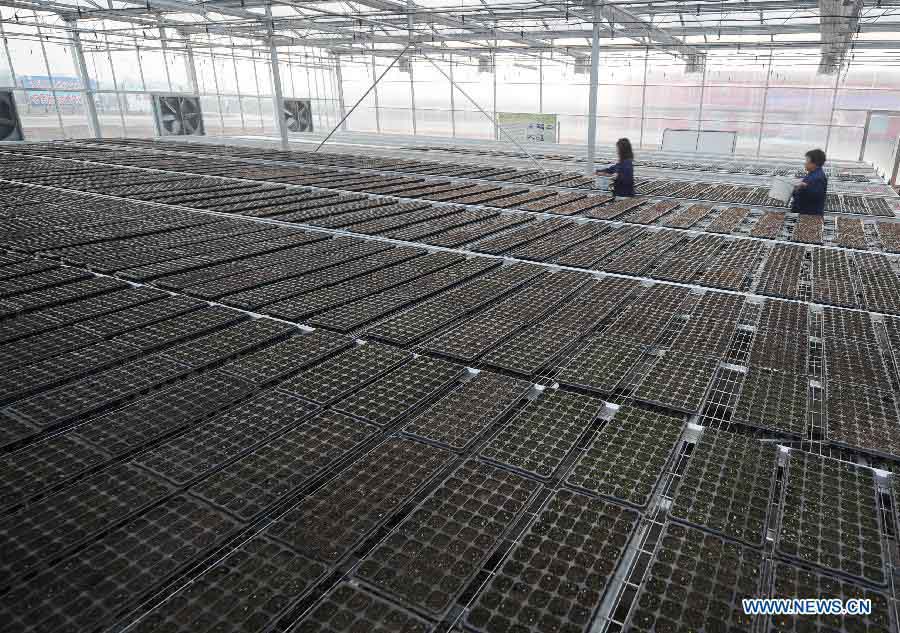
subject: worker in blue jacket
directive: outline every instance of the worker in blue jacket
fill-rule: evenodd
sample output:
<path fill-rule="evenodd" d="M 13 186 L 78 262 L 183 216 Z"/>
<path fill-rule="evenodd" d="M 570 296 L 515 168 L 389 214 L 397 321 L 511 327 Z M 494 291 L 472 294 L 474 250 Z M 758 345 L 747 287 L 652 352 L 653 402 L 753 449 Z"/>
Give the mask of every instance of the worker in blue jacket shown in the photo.
<path fill-rule="evenodd" d="M 599 170 L 598 173 L 613 174 L 613 191 L 616 197 L 632 197 L 635 195 L 634 188 L 633 153 L 632 146 L 628 138 L 622 138 L 617 141 L 616 145 L 618 157 L 618 162 L 604 169 Z"/>
<path fill-rule="evenodd" d="M 807 173 L 800 184 L 795 187 L 793 194 L 792 211 L 802 214 L 824 215 L 828 183 L 823 167 L 826 161 L 826 154 L 820 149 L 812 149 L 805 154 L 806 159 L 805 166 Z"/>

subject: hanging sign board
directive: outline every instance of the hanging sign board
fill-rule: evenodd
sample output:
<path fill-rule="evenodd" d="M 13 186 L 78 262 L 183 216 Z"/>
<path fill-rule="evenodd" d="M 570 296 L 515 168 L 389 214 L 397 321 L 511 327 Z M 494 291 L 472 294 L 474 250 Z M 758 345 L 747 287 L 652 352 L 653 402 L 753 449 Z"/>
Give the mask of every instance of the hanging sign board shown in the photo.
<path fill-rule="evenodd" d="M 557 114 L 520 113 L 497 112 L 497 122 L 507 133 L 521 143 L 534 143 L 538 144 L 557 143 Z M 498 140 L 506 140 L 503 134 L 498 131 L 499 136 Z"/>

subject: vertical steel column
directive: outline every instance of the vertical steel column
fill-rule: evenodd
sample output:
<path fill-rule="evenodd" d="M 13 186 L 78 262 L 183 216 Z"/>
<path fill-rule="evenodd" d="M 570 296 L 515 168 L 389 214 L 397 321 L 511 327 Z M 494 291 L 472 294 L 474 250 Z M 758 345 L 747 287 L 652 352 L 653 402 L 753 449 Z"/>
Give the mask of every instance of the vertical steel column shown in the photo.
<path fill-rule="evenodd" d="M 224 116 L 222 110 L 221 90 L 218 82 L 215 57 L 214 56 L 214 50 L 211 41 L 208 37 L 210 59 L 212 68 L 212 74 L 214 82 L 214 87 L 218 108 L 220 123 L 221 134 L 225 135 Z"/>
<path fill-rule="evenodd" d="M 410 98 L 411 112 L 412 130 L 414 137 L 417 133 L 416 108 L 413 65 L 412 60 L 412 56 L 407 56 L 410 86 Z M 412 45 L 413 41 L 414 17 L 415 13 L 415 5 L 413 0 L 407 0 L 407 16 L 408 38 L 409 45 Z"/>
<path fill-rule="evenodd" d="M 376 127 L 379 134 L 381 133 L 381 129 L 380 112 L 378 90 L 377 84 L 376 65 L 374 50 L 374 42 L 373 45 L 373 51 L 371 59 L 372 80 L 373 84 L 373 90 L 375 109 Z"/>
<path fill-rule="evenodd" d="M 126 121 L 124 113 L 127 106 L 127 100 L 122 94 L 119 89 L 117 77 L 111 54 L 109 43 L 109 36 L 107 32 L 104 34 L 107 57 L 110 67 L 114 90 L 116 95 L 119 107 L 120 120 L 122 125 L 122 136 L 127 137 L 128 135 Z"/>
<path fill-rule="evenodd" d="M 829 148 L 833 124 L 834 126 L 834 118 L 837 95 L 841 72 L 840 65 L 836 72 L 836 76 L 834 84 L 830 110 L 829 121 L 824 151 L 827 153 Z"/>
<path fill-rule="evenodd" d="M 191 88 L 193 94 L 199 96 L 200 92 L 197 76 L 193 51 L 189 34 L 183 34 L 186 38 L 185 42 L 186 62 L 186 68 Z"/>
<path fill-rule="evenodd" d="M 539 62 L 538 66 L 539 74 L 539 81 L 538 85 L 539 91 L 539 113 L 543 114 L 543 51 L 539 55 Z"/>
<path fill-rule="evenodd" d="M 17 79 L 9 48 L 8 40 L 4 30 L 2 21 L 0 21 L 0 37 L 2 37 L 4 49 L 7 59 L 8 65 L 10 69 L 11 79 L 11 87 L 17 87 Z"/>
<path fill-rule="evenodd" d="M 35 25 L 40 44 L 45 67 L 50 84 L 50 90 L 57 115 L 60 131 L 65 139 L 65 128 L 61 114 L 56 90 L 55 89 L 55 82 L 44 43 L 44 39 L 40 25 Z"/>
<path fill-rule="evenodd" d="M 167 80 L 168 88 L 170 92 L 174 92 L 171 80 L 168 63 L 167 54 L 168 53 L 167 38 L 164 24 L 161 18 L 157 20 L 162 49 L 164 68 Z"/>
<path fill-rule="evenodd" d="M 761 115 L 760 125 L 757 145 L 756 156 L 758 158 L 761 152 L 761 146 L 766 119 L 767 109 L 768 95 L 772 72 L 773 51 L 771 48 L 769 58 L 763 97 L 763 107 Z"/>
<path fill-rule="evenodd" d="M 82 93 L 87 111 L 90 130 L 94 138 L 101 138 L 102 134 L 94 97 L 94 91 L 91 86 L 83 51 L 80 35 L 75 20 L 69 23 L 72 28 L 70 32 L 73 52 L 75 59 L 76 72 L 83 87 Z"/>
<path fill-rule="evenodd" d="M 451 53 L 449 56 L 449 69 L 450 91 L 450 100 L 451 122 L 451 134 L 454 139 L 456 135 L 455 106 L 455 90 L 453 76 L 453 58 Z"/>
<path fill-rule="evenodd" d="M 649 47 L 645 47 L 645 58 L 642 89 L 642 100 L 641 107 L 640 128 L 639 147 L 643 148 L 644 144 L 645 116 L 646 94 L 648 69 Z"/>
<path fill-rule="evenodd" d="M 240 86 L 240 82 L 238 78 L 238 71 L 234 46 L 233 38 L 231 38 L 232 62 L 235 75 L 236 84 L 235 85 L 236 92 L 238 99 L 238 103 L 242 129 L 245 134 L 246 132 L 246 124 L 243 109 L 243 101 Z"/>
<path fill-rule="evenodd" d="M 266 14 L 269 19 L 268 28 L 269 39 L 268 41 L 270 56 L 273 90 L 273 106 L 276 128 L 278 131 L 282 149 L 288 149 L 288 137 L 286 123 L 284 119 L 283 108 L 282 88 L 281 83 L 277 49 L 274 42 L 274 29 L 271 17 L 271 5 L 266 6 Z"/>
<path fill-rule="evenodd" d="M 698 133 L 695 142 L 695 152 L 699 150 L 699 143 L 702 130 L 702 126 L 703 104 L 705 96 L 707 69 L 706 61 L 704 59 L 701 83 L 701 89 L 700 102 L 698 112 L 697 127 Z"/>
<path fill-rule="evenodd" d="M 338 103 L 340 113 L 342 120 L 346 115 L 345 103 L 344 99 L 342 73 L 340 60 L 340 56 L 334 53 L 335 64 L 333 78 L 336 84 L 337 89 Z M 347 131 L 347 124 L 345 120 L 341 126 L 342 131 Z"/>
<path fill-rule="evenodd" d="M 600 15 L 598 7 L 595 3 L 593 14 L 592 42 L 589 95 L 589 113 L 587 146 L 587 160 L 585 168 L 585 176 L 593 177 L 595 169 L 595 160 L 597 124 L 596 118 L 597 114 L 598 75 L 599 57 L 599 47 Z"/>
<path fill-rule="evenodd" d="M 494 47 L 491 51 L 491 68 L 493 84 L 492 111 L 492 117 L 494 124 L 494 132 L 495 140 L 500 140 L 500 134 L 497 122 L 497 72 L 496 53 L 497 41 L 495 38 L 494 43 Z"/>

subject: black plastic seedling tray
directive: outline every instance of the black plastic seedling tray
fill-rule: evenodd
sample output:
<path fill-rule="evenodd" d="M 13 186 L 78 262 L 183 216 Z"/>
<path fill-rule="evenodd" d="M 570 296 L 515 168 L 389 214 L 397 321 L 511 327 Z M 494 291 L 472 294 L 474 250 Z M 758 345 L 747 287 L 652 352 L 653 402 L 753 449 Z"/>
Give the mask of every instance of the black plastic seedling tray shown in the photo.
<path fill-rule="evenodd" d="M 177 630 L 186 624 L 192 633 L 217 633 L 226 628 L 231 631 L 251 633 L 264 630 L 291 604 L 305 594 L 328 569 L 321 564 L 310 560 L 283 545 L 257 535 L 166 599 L 163 603 L 141 616 L 136 625 L 128 630 L 138 633 L 157 633 L 164 630 Z"/>
<path fill-rule="evenodd" d="M 392 631 L 407 633 L 428 633 L 433 630 L 433 625 L 422 618 L 394 604 L 387 602 L 370 591 L 349 582 L 343 582 L 326 595 L 296 626 L 290 629 L 290 633 L 344 633 L 369 632 L 378 633 Z"/>
<path fill-rule="evenodd" d="M 362 561 L 356 572 L 356 577 L 393 596 L 405 604 L 437 617 L 444 615 L 487 559 L 541 486 L 536 482 L 492 466 L 468 459 L 432 493 L 373 551 Z"/>
<path fill-rule="evenodd" d="M 528 391 L 530 384 L 524 381 L 482 371 L 476 377 L 457 388 L 418 415 L 402 428 L 404 432 L 427 441 L 459 451 L 468 447 L 497 421 L 505 415 Z"/>
<path fill-rule="evenodd" d="M 464 368 L 460 365 L 440 360 L 420 356 L 341 401 L 336 407 L 340 411 L 379 425 L 384 426 L 395 421 L 441 391 L 460 376 Z"/>
<path fill-rule="evenodd" d="M 315 476 L 331 467 L 372 435 L 375 428 L 332 411 L 325 411 L 259 447 L 249 454 L 216 472 L 190 488 L 192 493 L 245 520 L 250 519 L 306 484 Z"/>
<path fill-rule="evenodd" d="M 93 631 L 105 629 L 163 586 L 188 566 L 210 553 L 241 526 L 233 520 L 202 503 L 184 496 L 177 496 L 135 518 L 84 549 L 65 558 L 53 567 L 19 583 L 0 599 L 0 620 L 8 631 L 45 630 Z"/>
<path fill-rule="evenodd" d="M 410 353 L 375 343 L 361 345 L 356 345 L 280 384 L 278 388 L 324 406 L 336 401 L 401 365 L 412 357 Z"/>
<path fill-rule="evenodd" d="M 845 579 L 838 578 L 798 566 L 777 562 L 774 569 L 773 598 L 792 599 L 799 597 L 819 597 L 829 599 L 867 599 L 871 601 L 872 613 L 867 615 L 850 615 L 843 617 L 836 615 L 770 616 L 767 626 L 767 633 L 801 633 L 807 631 L 835 633 L 888 633 L 897 629 L 891 623 L 895 620 L 891 615 L 893 609 L 887 596 L 870 588 Z"/>
<path fill-rule="evenodd" d="M 699 631 L 711 632 L 751 631 L 756 617 L 743 614 L 742 599 L 762 596 L 765 565 L 762 552 L 677 523 L 668 523 L 652 559 L 647 577 L 641 585 L 634 605 L 623 630 L 628 632 Z"/>
<path fill-rule="evenodd" d="M 745 377 L 734 412 L 734 419 L 759 428 L 770 429 L 790 434 L 801 435 L 807 431 L 809 379 L 806 375 L 781 372 L 760 367 L 751 367 Z"/>
<path fill-rule="evenodd" d="M 555 390 L 545 390 L 538 398 L 530 402 L 502 428 L 480 452 L 482 457 L 526 473 L 543 478 L 551 477 L 606 404 L 598 398 Z"/>
<path fill-rule="evenodd" d="M 120 464 L 76 483 L 56 493 L 43 498 L 3 517 L 0 521 L 0 536 L 4 544 L 4 555 L 0 565 L 3 580 L 0 584 L 6 586 L 25 572 L 42 568 L 55 558 L 92 538 L 105 529 L 149 504 L 171 494 L 172 488 L 143 469 L 126 464 Z"/>
<path fill-rule="evenodd" d="M 589 343 L 566 364 L 555 377 L 560 383 L 593 390 L 610 395 L 645 355 L 647 348 L 622 337 L 602 335 Z"/>
<path fill-rule="evenodd" d="M 566 490 L 556 492 L 484 589 L 466 616 L 466 623 L 476 630 L 488 633 L 505 633 L 509 631 L 564 631 L 572 633 L 585 632 L 607 589 L 638 523 L 639 515 L 620 506 Z"/>
<path fill-rule="evenodd" d="M 828 439 L 836 444 L 889 456 L 900 456 L 900 427 L 897 423 L 895 398 L 891 392 L 854 384 L 847 384 L 829 380 L 827 388 Z"/>
<path fill-rule="evenodd" d="M 679 445 L 679 441 L 684 425 L 683 418 L 625 406 L 615 413 L 614 418 L 606 423 L 576 463 L 566 480 L 568 485 L 588 492 L 617 500 L 639 508 L 645 508 Z"/>
<path fill-rule="evenodd" d="M 771 506 L 777 463 L 777 448 L 771 444 L 726 432 L 705 429 L 695 446 L 677 488 L 670 512 L 674 519 L 698 526 L 756 547 L 761 547 L 765 540 L 769 510 Z"/>
<path fill-rule="evenodd" d="M 669 352 L 655 362 L 641 381 L 634 394 L 637 399 L 691 413 L 699 411 L 704 396 L 718 366 L 718 359 L 707 356 L 697 356 L 674 352 Z"/>
<path fill-rule="evenodd" d="M 367 543 L 378 539 L 376 531 L 387 522 L 395 522 L 409 509 L 413 499 L 451 461 L 451 454 L 435 447 L 400 438 L 390 438 L 356 460 L 327 483 L 287 512 L 268 528 L 266 533 L 287 543 L 305 555 L 332 565 L 359 549 L 365 551 L 367 546 L 359 544 L 366 539 Z"/>
<path fill-rule="evenodd" d="M 792 451 L 789 462 L 787 480 L 777 541 L 777 550 L 781 555 L 881 586 L 887 583 L 881 533 L 880 518 L 873 471 L 867 468 L 804 452 Z"/>

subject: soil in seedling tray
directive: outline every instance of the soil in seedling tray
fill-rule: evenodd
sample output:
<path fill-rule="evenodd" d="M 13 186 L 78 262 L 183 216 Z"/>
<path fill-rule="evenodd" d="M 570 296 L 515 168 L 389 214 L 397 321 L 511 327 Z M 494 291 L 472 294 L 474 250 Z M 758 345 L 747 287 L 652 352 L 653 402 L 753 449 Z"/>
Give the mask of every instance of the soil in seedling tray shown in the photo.
<path fill-rule="evenodd" d="M 670 513 L 673 518 L 705 528 L 754 546 L 761 546 L 764 540 L 777 462 L 777 448 L 772 444 L 726 432 L 706 429 L 695 446 L 677 489 Z"/>
<path fill-rule="evenodd" d="M 881 585 L 886 582 L 874 473 L 867 468 L 804 452 L 791 451 L 780 527 L 777 540 L 777 551 L 787 556 Z"/>
<path fill-rule="evenodd" d="M 527 404 L 480 452 L 483 457 L 544 478 L 550 477 L 572 449 L 579 438 L 589 427 L 604 405 L 603 401 L 597 398 L 554 390 L 545 390 L 537 399 Z"/>
<path fill-rule="evenodd" d="M 373 551 L 363 560 L 356 573 L 357 577 L 395 596 L 404 603 L 438 616 L 443 615 L 479 569 L 540 487 L 538 483 L 494 466 L 469 460 L 460 466 L 402 523 Z"/>
<path fill-rule="evenodd" d="M 735 407 L 734 418 L 757 427 L 771 429 L 796 434 L 804 434 L 807 424 L 809 379 L 806 375 L 781 372 L 761 367 L 752 367 L 747 373 L 738 401 Z"/>
<path fill-rule="evenodd" d="M 489 633 L 505 633 L 509 631 L 564 631 L 571 633 L 586 631 L 596 608 L 599 604 L 624 553 L 627 544 L 638 523 L 639 515 L 620 506 L 566 490 L 556 493 L 491 580 L 466 616 L 467 623 L 477 630 Z"/>
<path fill-rule="evenodd" d="M 324 411 L 305 423 L 270 441 L 243 458 L 227 466 L 191 488 L 192 492 L 242 518 L 249 518 L 290 494 L 320 472 L 330 466 L 370 436 L 375 428 L 331 411 Z"/>
<path fill-rule="evenodd" d="M 411 497 L 436 475 L 451 458 L 451 454 L 435 447 L 405 439 L 394 438 L 386 441 L 343 470 L 334 478 L 281 517 L 267 530 L 268 534 L 292 546 L 305 555 L 331 564 L 345 556 L 363 539 L 404 507 Z"/>
<path fill-rule="evenodd" d="M 622 407 L 594 438 L 584 455 L 580 457 L 566 480 L 568 484 L 594 493 L 620 500 L 638 507 L 646 506 L 678 443 L 684 424 L 684 418 L 652 412 L 630 407 Z"/>
<path fill-rule="evenodd" d="M 283 609 L 310 588 L 327 569 L 324 565 L 310 560 L 282 545 L 258 536 L 244 544 L 142 617 L 136 626 L 130 630 L 136 633 L 158 633 L 165 630 L 178 630 L 185 626 L 193 633 L 217 633 L 224 630 L 250 633 L 262 630 L 275 619 Z"/>
<path fill-rule="evenodd" d="M 297 626 L 291 629 L 289 633 L 387 633 L 391 632 L 414 633 L 427 633 L 433 630 L 432 625 L 423 619 L 383 600 L 364 588 L 343 582 L 322 599 Z"/>
<path fill-rule="evenodd" d="M 340 402 L 336 407 L 343 412 L 359 417 L 379 425 L 385 425 L 396 420 L 424 400 L 438 392 L 461 374 L 464 368 L 460 365 L 422 356 L 383 377 Z"/>
<path fill-rule="evenodd" d="M 666 526 L 650 566 L 649 574 L 641 586 L 636 600 L 623 631 L 652 633 L 689 631 L 720 632 L 743 632 L 752 630 L 756 617 L 743 614 L 742 598 L 761 597 L 763 589 L 763 559 L 760 551 L 725 540 L 720 537 L 676 523 L 671 523 Z"/>
<path fill-rule="evenodd" d="M 407 433 L 460 450 L 466 447 L 526 393 L 530 384 L 524 381 L 482 371 L 473 379 L 456 389 L 414 418 L 403 430 Z"/>
<path fill-rule="evenodd" d="M 5 631 L 90 631 L 103 630 L 158 590 L 180 570 L 197 561 L 234 534 L 239 524 L 201 502 L 184 495 L 171 499 L 130 521 L 79 552 L 65 558 L 51 568 L 17 585 L 0 598 L 0 619 Z"/>
<path fill-rule="evenodd" d="M 778 615 L 769 618 L 767 633 L 888 633 L 893 630 L 890 613 L 892 609 L 888 597 L 871 589 L 847 580 L 837 578 L 782 562 L 777 562 L 774 574 L 774 598 L 787 599 L 810 597 L 847 600 L 852 599 L 867 599 L 871 601 L 872 612 L 867 615 L 850 615 L 843 617 L 836 615 L 806 615 L 800 616 Z"/>

